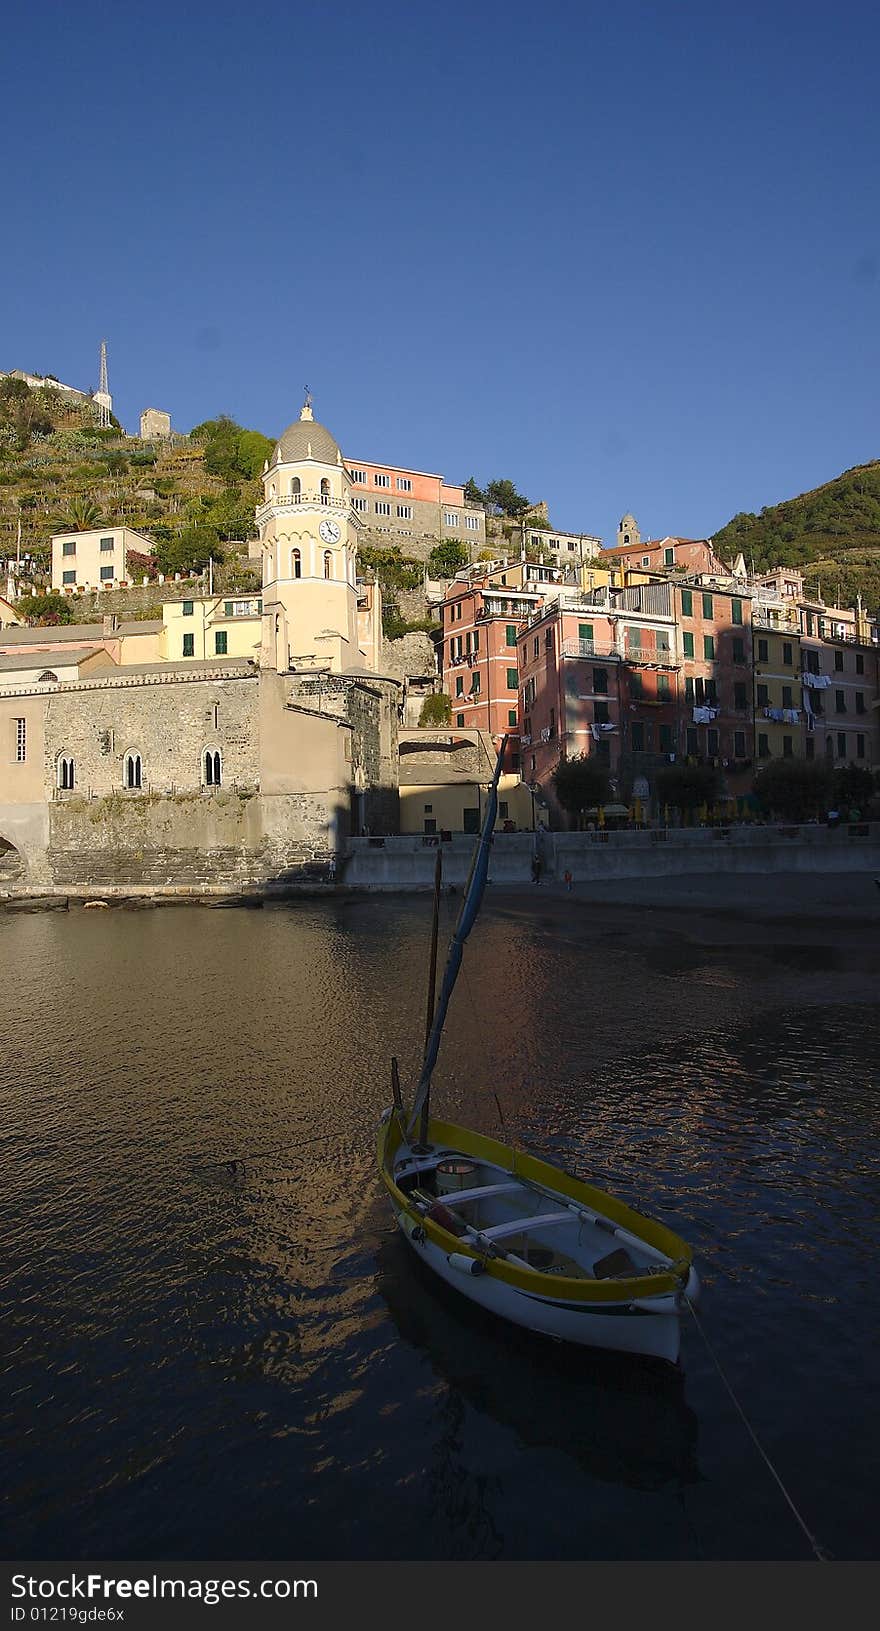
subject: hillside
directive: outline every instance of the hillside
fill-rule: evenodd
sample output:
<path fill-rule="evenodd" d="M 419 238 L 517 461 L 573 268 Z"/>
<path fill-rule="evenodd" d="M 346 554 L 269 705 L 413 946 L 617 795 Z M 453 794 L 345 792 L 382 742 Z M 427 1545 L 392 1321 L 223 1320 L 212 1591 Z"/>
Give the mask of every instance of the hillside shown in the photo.
<path fill-rule="evenodd" d="M 820 592 L 827 603 L 853 604 L 859 592 L 872 614 L 880 608 L 880 460 L 854 468 L 815 489 L 762 510 L 760 514 L 740 513 L 713 537 L 716 550 L 725 561 L 732 562 L 741 551 L 748 566 L 762 572 L 778 564 L 803 568 L 807 589 Z"/>
<path fill-rule="evenodd" d="M 125 436 L 119 425 L 100 429 L 92 403 L 71 401 L 51 389 L 29 390 L 16 380 L 0 382 L 0 558 L 15 557 L 20 520 L 22 555 L 32 555 L 45 570 L 49 563 L 49 540 L 54 531 L 102 525 L 125 525 L 148 534 L 155 542 L 156 568 L 169 573 L 201 568 L 210 553 L 217 560 L 228 554 L 227 577 L 240 577 L 244 588 L 253 574 L 239 552 L 223 546 L 255 535 L 254 510 L 260 491 L 258 474 L 273 443 L 256 431 L 247 431 L 225 418 L 207 422 L 188 435 L 151 443 Z"/>

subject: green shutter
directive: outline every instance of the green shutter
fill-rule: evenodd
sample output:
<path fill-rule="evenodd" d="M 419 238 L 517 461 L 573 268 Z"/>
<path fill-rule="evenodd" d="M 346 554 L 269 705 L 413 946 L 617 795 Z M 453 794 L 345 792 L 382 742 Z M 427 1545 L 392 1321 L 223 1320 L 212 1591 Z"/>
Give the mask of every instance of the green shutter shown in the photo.
<path fill-rule="evenodd" d="M 183 634 L 183 657 L 194 656 L 194 637 L 193 633 Z"/>
<path fill-rule="evenodd" d="M 579 626 L 579 639 L 588 642 L 593 642 L 594 638 L 594 627 L 592 624 L 582 623 Z"/>
<path fill-rule="evenodd" d="M 224 615 L 227 617 L 233 617 L 233 603 L 227 600 L 224 604 Z"/>
<path fill-rule="evenodd" d="M 507 668 L 507 687 L 514 690 L 518 689 L 518 670 L 515 668 Z"/>
<path fill-rule="evenodd" d="M 194 602 L 191 600 L 184 600 L 182 606 L 182 614 L 185 616 L 192 616 L 194 612 Z"/>
<path fill-rule="evenodd" d="M 714 636 L 706 635 L 703 642 L 704 646 L 704 660 L 713 660 L 715 655 L 715 645 Z"/>
<path fill-rule="evenodd" d="M 741 625 L 743 620 L 742 613 L 742 602 L 734 598 L 731 602 L 731 607 L 732 621 L 733 625 Z"/>
<path fill-rule="evenodd" d="M 509 647 L 515 647 L 517 642 L 517 633 L 516 626 L 508 623 L 506 631 L 506 642 Z"/>
<path fill-rule="evenodd" d="M 690 658 L 694 658 L 694 638 L 693 633 L 687 632 L 683 632 L 683 648 L 685 657 Z"/>
<path fill-rule="evenodd" d="M 711 594 L 704 593 L 702 596 L 702 612 L 705 619 L 713 619 L 713 598 Z"/>
<path fill-rule="evenodd" d="M 227 631 L 219 630 L 215 632 L 215 655 L 227 655 Z"/>
<path fill-rule="evenodd" d="M 682 616 L 691 617 L 693 612 L 692 601 L 692 591 L 688 590 L 682 590 L 681 595 L 681 608 Z"/>

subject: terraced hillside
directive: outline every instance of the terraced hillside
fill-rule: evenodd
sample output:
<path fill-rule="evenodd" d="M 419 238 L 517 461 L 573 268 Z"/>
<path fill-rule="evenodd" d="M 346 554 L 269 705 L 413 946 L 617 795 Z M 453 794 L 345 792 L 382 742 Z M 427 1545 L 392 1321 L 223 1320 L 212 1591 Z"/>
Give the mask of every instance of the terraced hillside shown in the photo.
<path fill-rule="evenodd" d="M 70 400 L 51 389 L 29 390 L 9 378 L 0 383 L 0 558 L 15 556 L 21 527 L 21 551 L 46 568 L 50 535 L 61 528 L 124 524 L 148 534 L 155 542 L 158 568 L 166 572 L 201 568 L 208 554 L 229 556 L 228 568 L 248 576 L 240 551 L 230 548 L 230 542 L 254 536 L 254 510 L 260 490 L 257 475 L 271 443 L 257 432 L 246 431 L 221 417 L 169 442 L 146 443 L 126 436 L 118 425 L 101 429 L 92 402 Z"/>
<path fill-rule="evenodd" d="M 747 564 L 760 572 L 779 564 L 803 568 L 808 589 L 820 592 L 826 603 L 852 605 L 860 592 L 868 610 L 875 614 L 880 608 L 880 460 L 853 468 L 823 485 L 754 514 L 739 513 L 713 538 L 720 557 L 730 563 L 741 550 Z"/>

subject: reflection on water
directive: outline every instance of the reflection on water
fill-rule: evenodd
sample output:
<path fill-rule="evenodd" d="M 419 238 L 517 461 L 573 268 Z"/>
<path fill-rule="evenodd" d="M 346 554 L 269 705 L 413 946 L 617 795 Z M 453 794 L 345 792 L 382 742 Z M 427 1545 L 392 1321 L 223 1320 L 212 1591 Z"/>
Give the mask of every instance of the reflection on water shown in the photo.
<path fill-rule="evenodd" d="M 393 1052 L 411 1083 L 423 1027 L 427 914 L 422 901 L 359 901 L 246 913 L 192 910 L 0 918 L 5 999 L 0 1016 L 5 1294 L 3 1381 L 4 1526 L 9 1555 L 40 1557 L 466 1558 L 803 1557 L 804 1541 L 736 1415 L 694 1328 L 684 1328 L 684 1374 L 620 1357 L 563 1350 L 501 1326 L 432 1281 L 391 1225 L 374 1173 L 374 1135 Z M 706 1294 L 701 1317 L 761 1438 L 817 1536 L 838 1557 L 874 1556 L 873 1487 L 880 1416 L 869 1333 L 877 1322 L 876 951 L 799 929 L 696 945 L 674 919 L 645 931 L 607 908 L 587 920 L 575 903 L 498 898 L 482 914 L 455 997 L 437 1085 L 445 1112 L 497 1132 L 496 1092 L 508 1134 L 664 1218 L 696 1245 Z"/>

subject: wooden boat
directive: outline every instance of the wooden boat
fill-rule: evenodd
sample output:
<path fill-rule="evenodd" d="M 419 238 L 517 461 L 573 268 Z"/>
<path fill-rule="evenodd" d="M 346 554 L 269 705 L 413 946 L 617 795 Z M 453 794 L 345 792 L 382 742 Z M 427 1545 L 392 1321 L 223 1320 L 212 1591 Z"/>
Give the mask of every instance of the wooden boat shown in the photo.
<path fill-rule="evenodd" d="M 425 1059 L 411 1111 L 404 1111 L 395 1061 L 391 1065 L 394 1103 L 381 1118 L 378 1143 L 379 1170 L 399 1226 L 411 1246 L 440 1277 L 476 1303 L 513 1323 L 567 1342 L 678 1362 L 681 1312 L 686 1300 L 695 1301 L 699 1288 L 690 1248 L 671 1230 L 564 1170 L 498 1140 L 429 1116 L 430 1087 L 448 1005 L 462 958 L 463 946 L 477 914 L 485 886 L 504 746 L 502 742 L 480 839 L 449 954 L 439 1001 L 434 1007 L 434 978 L 442 862 L 438 849 Z"/>

